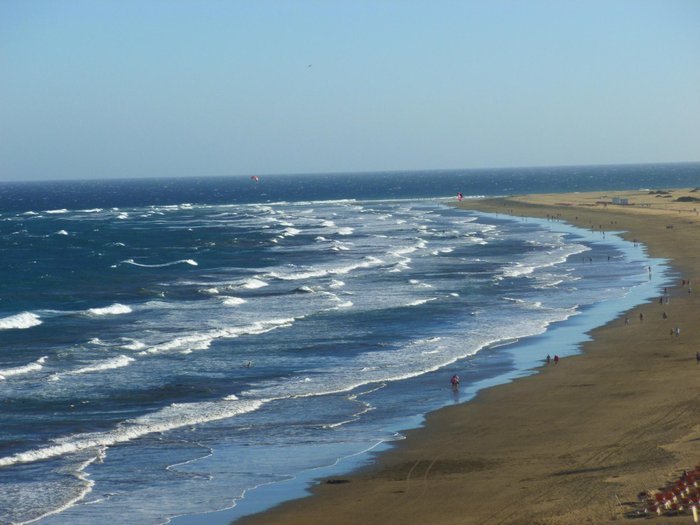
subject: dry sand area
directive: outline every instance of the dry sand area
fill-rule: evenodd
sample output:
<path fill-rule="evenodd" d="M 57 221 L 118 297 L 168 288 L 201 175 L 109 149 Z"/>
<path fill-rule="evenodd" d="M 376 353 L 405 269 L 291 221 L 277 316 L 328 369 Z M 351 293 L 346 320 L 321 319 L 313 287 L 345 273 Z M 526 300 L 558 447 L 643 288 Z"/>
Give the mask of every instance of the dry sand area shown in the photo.
<path fill-rule="evenodd" d="M 645 191 L 535 195 L 462 202 L 460 207 L 521 216 L 554 217 L 588 229 L 624 231 L 624 237 L 644 243 L 652 256 L 669 259 L 678 277 L 668 288 L 669 304 L 662 304 L 656 299 L 627 313 L 629 324 L 622 317 L 592 332 L 593 340 L 583 345 L 582 354 L 542 368 L 540 373 L 482 391 L 472 402 L 443 409 L 428 416 L 425 427 L 407 432 L 407 438 L 390 451 L 377 455 L 372 466 L 345 477 L 347 483 L 331 483 L 320 479 L 311 497 L 289 502 L 268 512 L 240 520 L 245 525 L 273 524 L 277 525 L 502 524 L 544 525 L 624 523 L 693 523 L 691 514 L 631 519 L 626 515 L 641 508 L 639 493 L 659 489 L 700 463 L 700 367 L 695 356 L 700 349 L 700 199 L 700 192 L 689 189 L 655 193 Z M 697 292 L 682 284 L 681 279 L 697 281 Z M 681 335 L 669 333 L 677 325 Z"/>

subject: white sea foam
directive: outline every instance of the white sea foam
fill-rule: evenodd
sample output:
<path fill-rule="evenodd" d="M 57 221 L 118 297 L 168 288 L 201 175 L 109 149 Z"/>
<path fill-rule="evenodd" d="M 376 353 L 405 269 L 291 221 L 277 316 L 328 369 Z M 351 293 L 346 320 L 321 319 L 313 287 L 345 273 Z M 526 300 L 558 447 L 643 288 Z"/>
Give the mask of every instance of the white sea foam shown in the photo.
<path fill-rule="evenodd" d="M 338 228 L 337 232 L 339 235 L 348 236 L 353 234 L 354 233 L 354 229 L 350 227 L 340 227 L 342 228 Z"/>
<path fill-rule="evenodd" d="M 29 312 L 25 312 L 4 318 L 0 318 L 0 330 L 15 329 L 25 329 L 42 324 L 42 322 L 37 314 Z"/>
<path fill-rule="evenodd" d="M 340 280 L 334 280 L 336 279 L 330 281 L 332 282 L 329 284 L 329 288 L 334 289 L 336 289 L 341 288 L 345 286 L 345 282 L 344 282 Z"/>
<path fill-rule="evenodd" d="M 66 209 L 56 209 L 52 210 L 45 210 L 44 213 L 51 214 L 64 214 L 68 212 L 68 210 Z"/>
<path fill-rule="evenodd" d="M 171 266 L 179 264 L 187 264 L 193 266 L 198 266 L 198 263 L 194 259 L 179 260 L 161 264 L 144 264 L 135 262 L 133 259 L 122 260 L 121 263 L 128 264 L 140 267 L 151 268 L 158 268 Z"/>
<path fill-rule="evenodd" d="M 109 306 L 100 308 L 91 308 L 86 311 L 88 315 L 94 316 L 117 315 L 126 314 L 132 312 L 132 308 L 128 306 L 119 303 L 115 303 Z"/>
<path fill-rule="evenodd" d="M 502 277 L 518 277 L 529 276 L 539 269 L 551 267 L 565 262 L 570 256 L 590 250 L 587 246 L 576 244 L 564 245 L 552 252 L 545 253 L 525 262 L 517 262 L 504 269 L 502 273 Z"/>
<path fill-rule="evenodd" d="M 98 447 L 98 451 L 94 456 L 83 462 L 78 467 L 73 475 L 77 479 L 83 483 L 81 490 L 75 495 L 57 507 L 50 510 L 34 518 L 27 521 L 17 522 L 12 522 L 16 525 L 28 525 L 35 522 L 52 515 L 59 514 L 70 508 L 85 498 L 93 489 L 95 483 L 85 471 L 92 463 L 98 460 L 101 461 L 104 459 L 104 447 Z M 42 490 L 34 490 L 33 494 L 41 494 Z M 40 508 L 45 505 L 38 504 L 35 508 Z M 50 488 L 45 492 L 53 493 Z M 55 497 L 55 493 L 50 495 Z"/>
<path fill-rule="evenodd" d="M 436 296 L 431 298 L 416 300 L 409 303 L 406 306 L 412 307 L 421 305 L 437 300 Z"/>
<path fill-rule="evenodd" d="M 163 353 L 174 352 L 188 353 L 208 349 L 215 340 L 235 338 L 246 335 L 257 335 L 285 327 L 293 326 L 296 318 L 278 318 L 259 321 L 246 325 L 238 327 L 228 327 L 209 330 L 201 332 L 196 332 L 169 340 L 153 346 L 139 353 L 139 355 L 159 354 Z"/>
<path fill-rule="evenodd" d="M 48 358 L 48 356 L 44 356 L 33 362 L 23 366 L 0 369 L 0 379 L 5 379 L 9 377 L 27 374 L 33 372 L 37 371 L 42 369 L 45 362 Z"/>
<path fill-rule="evenodd" d="M 266 275 L 269 277 L 285 281 L 294 280 L 303 280 L 322 277 L 332 275 L 344 275 L 359 269 L 364 269 L 378 266 L 384 264 L 384 260 L 371 256 L 367 256 L 360 262 L 350 264 L 346 266 L 311 269 L 304 268 L 303 270 L 293 271 L 285 273 L 274 271 Z"/>
<path fill-rule="evenodd" d="M 269 400 L 224 400 L 194 403 L 175 403 L 154 413 L 123 422 L 111 431 L 77 434 L 57 440 L 57 444 L 14 454 L 0 458 L 0 467 L 45 460 L 89 449 L 107 447 L 136 439 L 149 434 L 165 432 L 176 429 L 229 418 L 257 410 L 261 406 Z"/>
<path fill-rule="evenodd" d="M 392 250 L 388 253 L 395 256 L 404 256 L 408 254 L 416 252 L 417 250 L 425 248 L 426 242 L 421 239 L 416 244 L 409 246 Z"/>
<path fill-rule="evenodd" d="M 348 246 L 348 244 L 337 241 L 333 241 L 332 244 L 332 248 L 330 248 L 334 251 L 348 251 L 352 249 Z"/>
<path fill-rule="evenodd" d="M 67 231 L 63 229 L 56 232 L 54 233 L 57 235 L 61 235 L 65 236 L 69 235 Z"/>
<path fill-rule="evenodd" d="M 241 288 L 250 289 L 255 289 L 263 287 L 268 286 L 268 283 L 256 278 L 252 278 L 247 280 L 241 285 Z"/>
<path fill-rule="evenodd" d="M 136 359 L 123 355 L 121 355 L 116 357 L 100 361 L 97 361 L 91 364 L 66 373 L 69 375 L 77 375 L 98 372 L 125 367 L 132 363 Z"/>
<path fill-rule="evenodd" d="M 223 302 L 224 305 L 229 306 L 238 306 L 242 304 L 246 303 L 246 300 L 238 297 L 230 296 L 222 296 Z"/>
<path fill-rule="evenodd" d="M 145 343 L 136 339 L 124 337 L 120 339 L 129 343 L 121 345 L 123 349 L 135 351 L 142 350 L 147 347 Z"/>
<path fill-rule="evenodd" d="M 287 227 L 284 231 L 282 235 L 286 237 L 290 237 L 298 235 L 301 231 L 301 230 L 291 227 Z"/>

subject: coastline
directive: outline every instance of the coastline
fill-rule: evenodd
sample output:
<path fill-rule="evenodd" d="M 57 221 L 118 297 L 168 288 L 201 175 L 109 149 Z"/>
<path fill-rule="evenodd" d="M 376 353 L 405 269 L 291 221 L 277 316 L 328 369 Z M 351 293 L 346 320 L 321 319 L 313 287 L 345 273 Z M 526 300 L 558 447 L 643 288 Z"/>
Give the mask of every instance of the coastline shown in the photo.
<path fill-rule="evenodd" d="M 677 283 L 669 288 L 670 304 L 659 306 L 654 300 L 635 309 L 627 326 L 623 316 L 591 332 L 593 340 L 582 345 L 582 353 L 514 382 L 484 390 L 466 404 L 447 407 L 427 416 L 425 426 L 407 432 L 407 439 L 375 457 L 373 464 L 343 478 L 345 483 L 318 483 L 312 491 L 314 496 L 288 502 L 266 512 L 237 520 L 236 524 L 253 525 L 272 523 L 338 523 L 523 523 L 559 524 L 616 521 L 638 506 L 637 493 L 661 487 L 698 462 L 700 456 L 695 353 L 699 337 L 696 294 Z M 579 227 L 626 232 L 621 236 L 645 244 L 651 256 L 668 258 L 677 274 L 691 278 L 698 274 L 698 215 L 692 202 L 657 201 L 647 192 L 609 192 L 602 194 L 537 195 L 463 202 L 461 208 L 526 217 L 553 217 Z M 600 204 L 620 195 L 630 199 L 631 205 L 617 206 Z M 669 325 L 682 327 L 681 336 L 669 336 Z M 647 519 L 651 523 L 667 523 L 669 517 Z M 688 190 L 673 190 L 674 195 L 689 195 Z M 642 199 L 652 199 L 648 206 L 640 205 Z M 667 312 L 669 319 L 662 319 L 660 308 Z M 644 323 L 634 317 L 644 312 Z"/>

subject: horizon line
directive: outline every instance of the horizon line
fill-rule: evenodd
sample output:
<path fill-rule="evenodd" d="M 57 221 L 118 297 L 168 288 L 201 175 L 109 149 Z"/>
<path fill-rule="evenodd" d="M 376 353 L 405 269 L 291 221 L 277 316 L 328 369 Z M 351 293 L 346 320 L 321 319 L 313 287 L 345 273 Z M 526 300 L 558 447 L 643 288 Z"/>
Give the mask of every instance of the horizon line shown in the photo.
<path fill-rule="evenodd" d="M 161 175 L 127 176 L 85 178 L 25 179 L 14 179 L 0 180 L 0 184 L 15 183 L 77 182 L 97 182 L 135 180 L 189 179 L 255 177 L 281 177 L 307 175 L 313 176 L 328 175 L 394 174 L 402 173 L 411 174 L 422 172 L 452 172 L 461 171 L 468 172 L 552 169 L 564 169 L 606 167 L 658 166 L 665 165 L 687 165 L 700 164 L 700 159 L 691 161 L 666 161 L 644 162 L 611 163 L 577 164 L 545 165 L 503 166 L 468 168 L 421 168 L 352 171 L 325 171 L 303 172 L 265 173 L 221 174 L 199 175 Z"/>

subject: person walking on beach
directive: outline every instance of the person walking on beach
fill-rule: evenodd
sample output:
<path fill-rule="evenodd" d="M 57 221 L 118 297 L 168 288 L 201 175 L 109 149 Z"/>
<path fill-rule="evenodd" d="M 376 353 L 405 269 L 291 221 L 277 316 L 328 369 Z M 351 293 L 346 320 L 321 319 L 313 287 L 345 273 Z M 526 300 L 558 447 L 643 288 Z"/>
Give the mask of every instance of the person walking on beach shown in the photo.
<path fill-rule="evenodd" d="M 700 351 L 696 352 L 696 362 L 699 366 L 700 364 Z"/>
<path fill-rule="evenodd" d="M 547 365 L 549 365 L 551 361 L 551 358 L 549 354 L 548 353 L 545 360 Z"/>
<path fill-rule="evenodd" d="M 559 356 L 555 354 L 554 359 L 554 363 L 555 365 L 558 364 L 559 360 Z"/>
<path fill-rule="evenodd" d="M 643 322 L 644 318 L 644 317 L 643 313 L 640 312 L 639 316 L 640 322 Z"/>
<path fill-rule="evenodd" d="M 450 380 L 451 384 L 453 390 L 457 390 L 459 387 L 460 380 L 458 375 L 456 374 L 454 374 Z"/>

